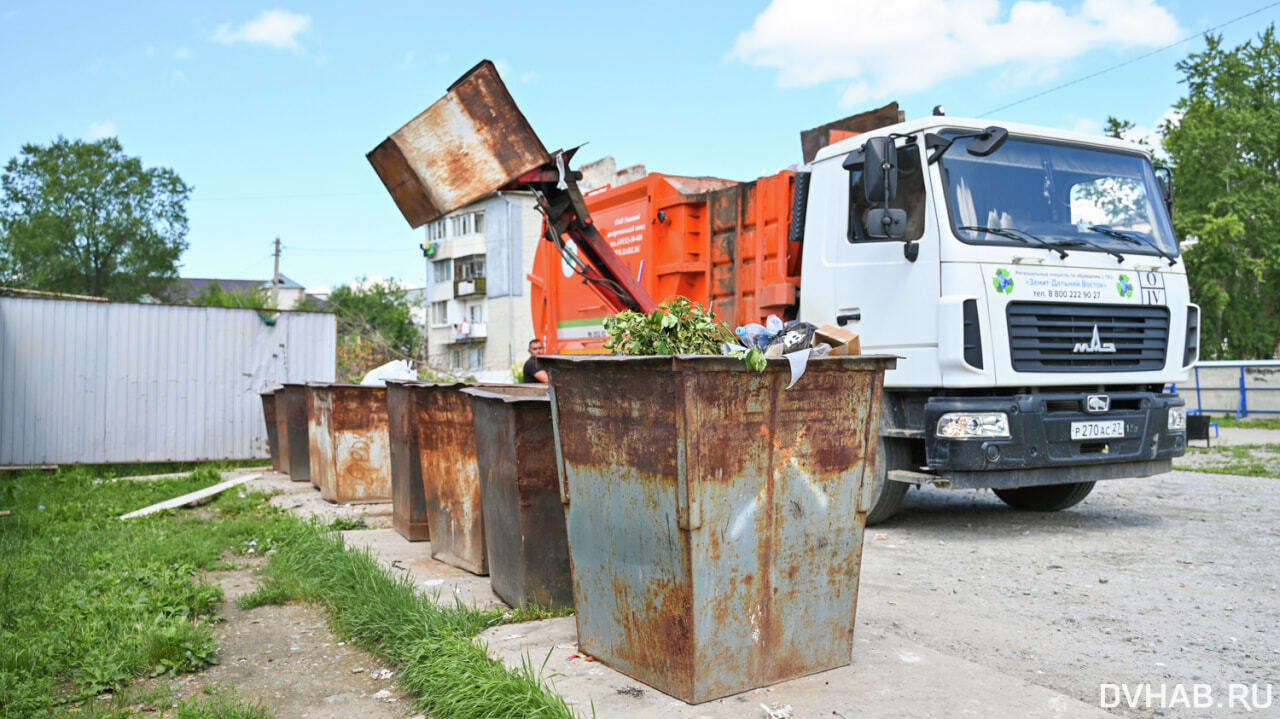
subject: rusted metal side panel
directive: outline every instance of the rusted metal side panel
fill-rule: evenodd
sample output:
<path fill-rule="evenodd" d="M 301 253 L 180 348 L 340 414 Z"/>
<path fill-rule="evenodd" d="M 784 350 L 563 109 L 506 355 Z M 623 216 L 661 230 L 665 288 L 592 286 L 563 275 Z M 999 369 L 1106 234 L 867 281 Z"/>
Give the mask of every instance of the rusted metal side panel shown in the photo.
<path fill-rule="evenodd" d="M 292 475 L 290 458 L 291 458 L 288 427 L 289 405 L 289 399 L 285 386 L 275 391 L 276 401 L 276 409 L 275 418 L 279 457 L 279 467 L 275 470 L 288 475 Z"/>
<path fill-rule="evenodd" d="M 857 511 L 863 473 L 874 462 L 875 444 L 866 441 L 879 417 L 871 401 L 877 373 L 872 369 L 846 370 L 816 361 L 792 390 L 783 391 L 790 377 L 785 368 L 756 375 L 738 372 L 691 372 L 686 375 L 686 424 L 700 429 L 688 433 L 687 478 L 701 512 L 702 526 L 693 533 L 692 555 L 700 559 L 694 571 L 694 626 L 699 628 L 694 664 L 700 668 L 695 687 L 698 700 L 709 699 L 850 663 L 864 512 Z"/>
<path fill-rule="evenodd" d="M 468 385 L 426 383 L 412 386 L 416 399 L 415 405 L 425 502 L 431 540 L 431 557 L 480 575 L 488 574 L 481 492 L 476 457 L 471 399 L 459 391 Z"/>
<path fill-rule="evenodd" d="M 372 150 L 367 157 L 411 227 L 417 227 L 469 204 L 525 173 L 548 163 L 552 159 L 508 92 L 493 64 L 487 60 L 478 64 L 450 87 L 448 93 Z"/>
<path fill-rule="evenodd" d="M 287 449 L 287 471 L 293 481 L 311 481 L 310 462 L 310 444 L 308 436 L 308 407 L 307 386 L 303 384 L 286 384 L 282 390 L 286 404 L 284 412 L 285 425 L 283 429 L 282 449 Z"/>
<path fill-rule="evenodd" d="M 386 384 L 392 485 L 393 527 L 408 541 L 424 541 L 429 539 L 429 528 L 427 519 L 414 406 L 414 395 L 409 388 L 409 383 L 392 381 Z"/>
<path fill-rule="evenodd" d="M 618 365 L 602 363 L 569 363 L 553 357 L 548 365 L 556 403 L 558 440 L 569 497 L 566 508 L 580 648 L 616 669 L 688 702 L 693 695 L 694 651 L 690 533 L 678 527 L 679 376 L 671 371 L 671 360 L 636 360 L 623 372 Z"/>
<path fill-rule="evenodd" d="M 309 386 L 312 396 L 310 420 L 312 478 L 319 485 L 323 499 L 340 504 L 391 501 L 391 469 L 386 392 L 386 387 L 356 385 Z"/>
<path fill-rule="evenodd" d="M 696 703 L 849 663 L 865 510 L 858 502 L 863 479 L 872 468 L 882 376 L 893 359 L 866 357 L 813 360 L 805 376 L 789 391 L 786 364 L 773 362 L 763 374 L 746 371 L 738 361 L 718 358 L 555 358 L 546 358 L 556 404 L 556 430 L 568 500 L 567 509 L 580 647 L 610 665 L 685 701 Z"/>
<path fill-rule="evenodd" d="M 527 396 L 500 389 L 465 389 L 472 398 L 478 465 L 485 521 L 485 540 L 491 581 L 495 593 L 513 607 L 532 602 L 545 606 L 574 606 L 564 511 L 558 490 L 550 403 L 545 386 L 527 385 L 541 390 L 540 396 Z"/>
<path fill-rule="evenodd" d="M 308 427 L 307 437 L 308 443 L 309 477 L 312 484 L 319 488 L 322 497 L 326 498 L 332 495 L 331 484 L 333 480 L 334 448 L 332 439 L 333 397 L 326 387 L 308 385 L 306 395 Z"/>
<path fill-rule="evenodd" d="M 273 471 L 280 471 L 281 461 L 279 442 L 277 436 L 277 426 L 275 408 L 275 391 L 260 393 L 267 432 L 267 442 Z"/>

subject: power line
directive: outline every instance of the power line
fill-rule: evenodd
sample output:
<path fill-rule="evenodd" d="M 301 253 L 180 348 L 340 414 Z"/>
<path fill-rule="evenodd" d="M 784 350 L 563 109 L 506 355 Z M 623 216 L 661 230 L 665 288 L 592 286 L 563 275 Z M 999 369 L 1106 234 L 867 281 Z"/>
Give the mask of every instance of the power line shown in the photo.
<path fill-rule="evenodd" d="M 1085 81 L 1147 58 L 1174 47 L 1267 10 L 1280 4 L 1280 0 L 1277 0 L 1259 8 L 1183 38 L 1174 42 L 1141 55 L 1105 68 L 1085 76 L 1075 79 L 986 112 L 980 114 L 976 117 L 984 117 Z"/>

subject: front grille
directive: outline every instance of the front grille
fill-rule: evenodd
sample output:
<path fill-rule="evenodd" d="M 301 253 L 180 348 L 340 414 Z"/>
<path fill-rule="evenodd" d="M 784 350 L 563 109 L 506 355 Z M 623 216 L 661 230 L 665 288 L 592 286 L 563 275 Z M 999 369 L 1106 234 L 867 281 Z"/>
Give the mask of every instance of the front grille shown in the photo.
<path fill-rule="evenodd" d="M 1140 371 L 1158 370 L 1164 367 L 1169 335 L 1170 314 L 1167 308 L 1151 306 L 1066 304 L 1015 302 L 1007 306 L 1012 365 L 1016 372 L 1069 372 Z M 1114 344 L 1115 353 L 1075 352 L 1078 345 L 1092 345 L 1096 326 L 1100 345 Z"/>

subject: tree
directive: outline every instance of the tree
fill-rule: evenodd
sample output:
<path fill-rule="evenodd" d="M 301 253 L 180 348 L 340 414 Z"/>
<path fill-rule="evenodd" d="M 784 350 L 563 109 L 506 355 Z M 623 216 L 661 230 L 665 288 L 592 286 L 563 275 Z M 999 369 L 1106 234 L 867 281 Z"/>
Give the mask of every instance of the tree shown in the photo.
<path fill-rule="evenodd" d="M 0 280 L 27 288 L 102 296 L 119 300 L 134 300 L 146 295 L 167 297 L 176 274 L 179 257 L 187 247 L 185 239 L 188 227 L 185 205 L 192 189 L 169 168 L 145 168 L 139 158 L 127 156 L 116 138 L 88 142 L 59 138 L 48 146 L 25 144 L 19 155 L 9 160 L 0 181 Z"/>
<path fill-rule="evenodd" d="M 192 305 L 202 306 L 232 308 L 244 308 L 260 310 L 269 309 L 271 304 L 267 291 L 262 288 L 253 288 L 240 291 L 224 289 L 219 281 L 210 282 L 202 291 L 189 299 Z"/>
<path fill-rule="evenodd" d="M 1202 306 L 1201 356 L 1206 359 L 1273 358 L 1280 338 L 1280 48 L 1273 25 L 1255 38 L 1231 50 L 1223 49 L 1221 36 L 1206 35 L 1206 49 L 1177 63 L 1188 92 L 1175 106 L 1182 119 L 1164 125 L 1164 146 L 1175 166 L 1175 228 L 1180 239 L 1197 238 L 1184 252 L 1194 300 Z"/>
<path fill-rule="evenodd" d="M 338 316 L 338 375 L 348 380 L 356 381 L 370 369 L 395 359 L 405 359 L 419 362 L 424 358 L 418 329 L 412 318 L 413 305 L 406 291 L 391 280 L 384 282 L 370 283 L 362 281 L 355 286 L 340 286 L 333 290 L 327 301 L 327 308 Z"/>

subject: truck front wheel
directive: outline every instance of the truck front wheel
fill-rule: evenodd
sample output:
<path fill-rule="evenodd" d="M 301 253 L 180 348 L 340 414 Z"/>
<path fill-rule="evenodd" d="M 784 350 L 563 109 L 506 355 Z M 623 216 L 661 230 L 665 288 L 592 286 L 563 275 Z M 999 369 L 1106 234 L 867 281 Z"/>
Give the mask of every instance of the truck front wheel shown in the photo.
<path fill-rule="evenodd" d="M 1095 482 L 1078 482 L 1008 489 L 994 489 L 995 494 L 1010 507 L 1018 510 L 1047 512 L 1063 510 L 1076 505 L 1088 496 L 1094 487 Z"/>
<path fill-rule="evenodd" d="M 873 526 L 889 519 L 900 509 L 910 484 L 887 480 L 887 472 L 892 469 L 908 469 L 911 455 L 909 443 L 904 440 L 881 437 L 878 444 L 875 468 L 872 479 L 874 486 L 871 503 L 866 519 L 866 526 Z"/>

